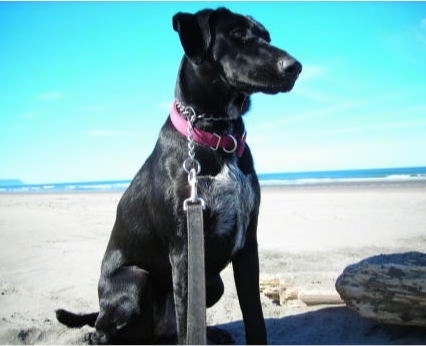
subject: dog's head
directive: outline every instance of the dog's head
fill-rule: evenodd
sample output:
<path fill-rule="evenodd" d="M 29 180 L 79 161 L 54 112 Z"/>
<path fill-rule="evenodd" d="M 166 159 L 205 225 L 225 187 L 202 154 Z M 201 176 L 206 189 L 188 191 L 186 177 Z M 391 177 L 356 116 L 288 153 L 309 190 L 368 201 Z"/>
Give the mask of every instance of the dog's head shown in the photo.
<path fill-rule="evenodd" d="M 224 8 L 213 10 L 205 9 L 194 14 L 184 13 L 177 13 L 173 18 L 173 27 L 178 33 L 186 55 L 193 64 L 201 66 L 207 64 L 217 69 L 222 78 L 232 87 L 241 92 L 249 94 L 256 92 L 272 93 L 286 92 L 291 90 L 302 69 L 302 65 L 285 51 L 271 45 L 269 32 L 258 22 L 250 17 L 236 14 Z"/>

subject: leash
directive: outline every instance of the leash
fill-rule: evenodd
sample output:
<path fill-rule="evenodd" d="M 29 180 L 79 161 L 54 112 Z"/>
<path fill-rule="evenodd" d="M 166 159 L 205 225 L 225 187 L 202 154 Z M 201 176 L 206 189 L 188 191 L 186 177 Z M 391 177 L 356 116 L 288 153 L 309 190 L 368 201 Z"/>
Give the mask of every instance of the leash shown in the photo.
<path fill-rule="evenodd" d="M 188 176 L 188 182 L 191 190 L 190 197 L 184 200 L 183 204 L 183 208 L 187 215 L 188 245 L 188 281 L 187 304 L 187 339 L 186 341 L 188 345 L 203 345 L 207 344 L 206 329 L 206 297 L 205 274 L 204 236 L 203 217 L 203 209 L 205 209 L 205 201 L 197 195 L 197 176 L 201 170 L 200 163 L 195 158 L 195 146 L 193 134 L 193 125 L 196 119 L 195 111 L 192 109 L 189 119 L 187 129 L 188 151 L 188 158 L 183 162 L 183 167 Z"/>

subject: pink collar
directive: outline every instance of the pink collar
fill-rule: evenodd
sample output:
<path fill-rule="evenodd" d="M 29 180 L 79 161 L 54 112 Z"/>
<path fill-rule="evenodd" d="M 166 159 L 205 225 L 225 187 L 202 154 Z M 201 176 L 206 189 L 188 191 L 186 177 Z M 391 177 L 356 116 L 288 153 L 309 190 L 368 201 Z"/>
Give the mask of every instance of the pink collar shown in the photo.
<path fill-rule="evenodd" d="M 236 153 L 239 158 L 243 155 L 245 149 L 246 131 L 241 135 L 228 135 L 228 134 L 221 136 L 216 133 L 211 133 L 198 129 L 194 127 L 193 132 L 193 139 L 198 144 L 209 147 L 213 150 L 217 151 L 220 147 L 225 153 Z M 174 101 L 171 108 L 170 117 L 171 121 L 178 132 L 185 136 L 187 136 L 188 121 L 182 116 L 180 114 L 177 108 L 177 101 Z"/>

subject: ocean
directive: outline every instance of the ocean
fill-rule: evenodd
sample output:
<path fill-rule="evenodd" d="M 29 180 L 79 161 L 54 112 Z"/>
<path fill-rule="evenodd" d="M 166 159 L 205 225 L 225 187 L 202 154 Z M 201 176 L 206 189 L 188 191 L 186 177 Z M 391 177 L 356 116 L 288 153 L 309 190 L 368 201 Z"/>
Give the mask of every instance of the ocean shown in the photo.
<path fill-rule="evenodd" d="M 302 172 L 262 173 L 258 175 L 261 186 L 286 186 L 301 187 L 312 186 L 350 185 L 365 185 L 372 186 L 380 184 L 388 184 L 399 185 L 409 183 L 415 183 L 426 184 L 426 167 L 407 167 L 405 168 L 360 169 L 352 170 L 341 170 Z M 53 183 L 47 184 L 26 184 L 15 180 L 11 181 L 0 181 L 0 193 L 44 193 L 67 192 L 123 192 L 130 185 L 130 180 L 79 182 Z"/>

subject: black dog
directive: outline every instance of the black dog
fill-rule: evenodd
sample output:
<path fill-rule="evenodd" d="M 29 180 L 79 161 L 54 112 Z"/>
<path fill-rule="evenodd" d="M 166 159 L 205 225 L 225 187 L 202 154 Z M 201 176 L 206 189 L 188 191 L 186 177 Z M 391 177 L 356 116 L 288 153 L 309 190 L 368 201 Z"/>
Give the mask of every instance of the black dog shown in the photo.
<path fill-rule="evenodd" d="M 284 51 L 271 45 L 268 31 L 252 18 L 233 13 L 225 8 L 215 10 L 203 10 L 195 14 L 179 13 L 173 17 L 173 27 L 178 33 L 185 52 L 178 75 L 175 93 L 176 101 L 171 114 L 162 128 L 155 148 L 120 200 L 115 223 L 103 261 L 98 289 L 100 304 L 100 314 L 76 315 L 63 310 L 57 310 L 58 320 L 70 326 L 93 325 L 97 328 L 90 341 L 101 343 L 151 343 L 177 334 L 179 343 L 184 343 L 186 338 L 187 286 L 187 239 L 186 216 L 182 209 L 182 203 L 189 195 L 187 174 L 181 166 L 188 156 L 187 140 L 179 126 L 185 123 L 185 116 L 196 114 L 194 129 L 211 139 L 206 141 L 196 138 L 195 155 L 201 166 L 198 182 L 199 195 L 205 200 L 207 208 L 204 212 L 207 307 L 216 303 L 224 292 L 220 272 L 232 261 L 236 287 L 244 321 L 247 342 L 253 344 L 265 344 L 267 340 L 259 293 L 259 269 L 256 231 L 260 198 L 260 190 L 250 151 L 244 142 L 245 132 L 242 115 L 249 110 L 250 94 L 257 92 L 272 94 L 291 90 L 301 70 L 301 64 Z M 213 144 L 211 138 L 217 138 Z"/>

